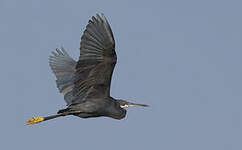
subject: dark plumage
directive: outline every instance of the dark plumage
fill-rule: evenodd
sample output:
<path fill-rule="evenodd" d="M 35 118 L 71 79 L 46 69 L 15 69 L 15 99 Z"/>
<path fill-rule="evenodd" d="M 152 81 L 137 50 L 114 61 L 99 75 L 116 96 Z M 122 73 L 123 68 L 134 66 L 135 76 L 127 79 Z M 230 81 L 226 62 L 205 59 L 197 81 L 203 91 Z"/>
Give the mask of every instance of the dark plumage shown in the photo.
<path fill-rule="evenodd" d="M 35 117 L 29 120 L 26 124 L 32 124 L 62 116 L 73 115 L 84 118 L 104 116 L 111 117 L 115 119 L 121 119 L 125 117 L 126 113 L 125 107 L 132 106 L 148 106 L 144 104 L 136 104 L 121 100 L 116 100 L 110 96 L 110 90 L 112 74 L 117 60 L 115 49 L 115 42 L 112 31 L 108 22 L 104 15 L 97 15 L 90 20 L 81 38 L 80 47 L 80 56 L 77 62 L 71 58 L 63 48 L 57 49 L 52 54 L 49 59 L 49 63 L 52 70 L 56 77 L 56 83 L 59 90 L 62 93 L 67 104 L 67 108 L 58 111 L 57 115 L 54 115 L 46 117 Z"/>

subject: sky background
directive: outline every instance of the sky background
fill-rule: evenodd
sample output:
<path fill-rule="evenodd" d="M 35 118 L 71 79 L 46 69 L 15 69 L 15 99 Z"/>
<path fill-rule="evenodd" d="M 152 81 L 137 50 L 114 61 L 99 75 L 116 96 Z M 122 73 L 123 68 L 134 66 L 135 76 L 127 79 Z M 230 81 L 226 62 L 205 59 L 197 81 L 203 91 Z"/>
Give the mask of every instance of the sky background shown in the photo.
<path fill-rule="evenodd" d="M 0 116 L 1 120 L 0 137 L 0 150 L 27 150 L 31 149 L 40 150 L 63 150 L 80 149 L 121 150 L 125 149 L 140 150 L 154 149 L 159 150 L 242 150 L 242 23 L 242 1 L 206 0 L 201 1 L 189 0 L 142 1 L 138 0 L 134 1 L 126 0 L 119 1 L 91 0 L 87 1 L 75 0 L 70 1 L 54 0 L 50 1 L 44 0 L 39 1 L 23 0 L 0 0 L 0 60 L 1 76 L 0 80 L 1 102 Z M 43 116 L 55 114 L 60 109 L 65 108 L 63 97 L 58 91 L 55 84 L 55 78 L 48 65 L 48 57 L 55 48 L 63 46 L 73 58 L 77 59 L 79 55 L 79 46 L 80 38 L 89 19 L 94 15 L 103 12 L 111 25 L 115 37 L 118 60 L 113 76 L 111 93 L 112 97 L 125 99 L 133 102 L 150 104 L 150 108 L 129 108 L 126 118 L 119 120 L 104 118 L 83 119 L 72 116 L 60 118 L 30 126 L 25 125 L 26 120 L 34 116 Z"/>

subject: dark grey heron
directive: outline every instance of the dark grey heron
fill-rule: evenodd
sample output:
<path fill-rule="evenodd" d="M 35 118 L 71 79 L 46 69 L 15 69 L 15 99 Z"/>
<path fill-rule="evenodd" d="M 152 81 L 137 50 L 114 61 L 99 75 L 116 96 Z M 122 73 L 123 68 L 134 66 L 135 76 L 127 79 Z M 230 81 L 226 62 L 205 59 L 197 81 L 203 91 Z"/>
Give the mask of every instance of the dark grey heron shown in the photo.
<path fill-rule="evenodd" d="M 59 90 L 62 93 L 67 104 L 67 108 L 59 110 L 56 115 L 46 116 L 48 117 L 34 117 L 28 120 L 27 124 L 33 124 L 67 115 L 72 115 L 84 118 L 97 117 L 104 116 L 116 119 L 123 119 L 126 115 L 126 108 L 130 106 L 141 106 L 146 107 L 149 105 L 132 103 L 119 99 L 115 99 L 110 96 L 110 88 L 112 75 L 117 59 L 115 48 L 115 43 L 112 31 L 107 20 L 103 14 L 98 14 L 92 17 L 87 26 L 81 38 L 80 47 L 80 56 L 77 62 L 71 58 L 63 48 L 55 50 L 49 58 L 49 64 L 53 73 L 56 75 L 56 83 Z"/>

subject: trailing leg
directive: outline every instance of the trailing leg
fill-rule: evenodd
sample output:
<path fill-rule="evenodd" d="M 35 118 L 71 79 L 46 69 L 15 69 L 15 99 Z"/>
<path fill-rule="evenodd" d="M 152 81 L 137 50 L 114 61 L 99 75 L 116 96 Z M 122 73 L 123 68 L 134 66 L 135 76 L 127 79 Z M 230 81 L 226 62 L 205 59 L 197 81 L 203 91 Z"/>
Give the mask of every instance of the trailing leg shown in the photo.
<path fill-rule="evenodd" d="M 41 122 L 52 119 L 63 116 L 70 115 L 66 113 L 60 113 L 56 115 L 54 115 L 43 117 L 34 117 L 30 119 L 27 121 L 27 125 L 40 123 Z"/>

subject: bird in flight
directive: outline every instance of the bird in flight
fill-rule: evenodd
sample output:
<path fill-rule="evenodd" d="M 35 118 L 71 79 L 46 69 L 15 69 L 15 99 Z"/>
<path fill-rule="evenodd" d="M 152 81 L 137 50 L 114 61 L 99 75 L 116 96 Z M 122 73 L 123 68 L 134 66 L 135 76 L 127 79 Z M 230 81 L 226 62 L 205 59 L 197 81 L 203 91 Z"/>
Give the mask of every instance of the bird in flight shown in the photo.
<path fill-rule="evenodd" d="M 67 104 L 67 108 L 59 110 L 56 115 L 54 115 L 43 117 L 34 117 L 28 120 L 26 124 L 33 124 L 63 116 L 72 115 L 82 118 L 99 117 L 104 116 L 116 119 L 123 119 L 126 115 L 126 108 L 130 106 L 141 106 L 146 107 L 149 105 L 132 103 L 121 99 L 115 99 L 110 96 L 110 92 L 111 80 L 114 68 L 117 61 L 117 56 L 115 50 L 115 42 L 111 28 L 107 20 L 103 14 L 98 14 L 90 19 L 81 38 L 80 47 L 80 54 L 79 59 L 77 62 L 71 58 L 63 48 L 55 50 L 49 58 L 49 64 L 52 71 L 56 77 L 56 83 L 59 90 L 63 95 L 64 99 Z"/>

